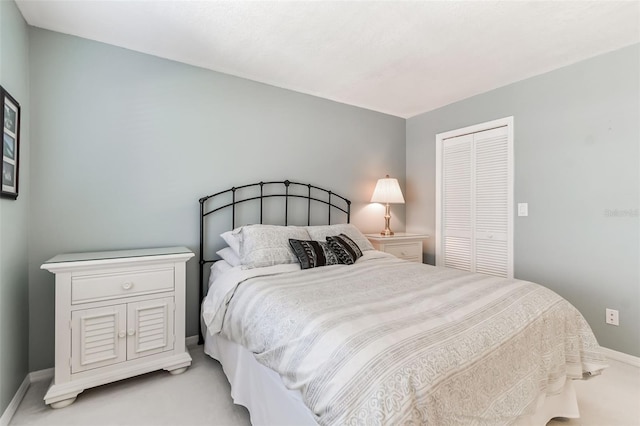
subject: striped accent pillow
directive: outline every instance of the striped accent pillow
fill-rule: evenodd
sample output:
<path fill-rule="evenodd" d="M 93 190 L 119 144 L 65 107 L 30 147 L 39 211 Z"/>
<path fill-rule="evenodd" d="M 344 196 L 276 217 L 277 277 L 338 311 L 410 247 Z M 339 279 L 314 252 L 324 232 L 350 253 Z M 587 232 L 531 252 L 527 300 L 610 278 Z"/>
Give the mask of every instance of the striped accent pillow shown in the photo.
<path fill-rule="evenodd" d="M 289 243 L 300 263 L 302 269 L 306 269 L 329 265 L 340 264 L 339 260 L 335 253 L 332 251 L 327 242 L 311 241 L 293 239 L 289 239 Z"/>
<path fill-rule="evenodd" d="M 344 234 L 341 234 L 337 236 L 329 236 L 325 238 L 331 249 L 336 255 L 341 263 L 347 264 L 349 265 L 355 263 L 355 261 L 363 255 L 359 247 L 351 238 Z"/>

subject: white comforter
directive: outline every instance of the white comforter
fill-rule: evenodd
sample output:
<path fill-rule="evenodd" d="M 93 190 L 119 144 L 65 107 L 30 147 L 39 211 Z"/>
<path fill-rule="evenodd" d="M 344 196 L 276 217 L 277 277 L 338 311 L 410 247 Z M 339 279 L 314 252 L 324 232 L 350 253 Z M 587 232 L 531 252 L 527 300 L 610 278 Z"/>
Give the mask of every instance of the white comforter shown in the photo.
<path fill-rule="evenodd" d="M 203 317 L 210 333 L 219 333 L 249 349 L 259 362 L 279 373 L 287 388 L 300 390 L 306 404 L 323 425 L 366 424 L 509 424 L 535 412 L 540 393 L 555 394 L 561 390 L 566 378 L 578 378 L 598 372 L 607 366 L 591 330 L 581 314 L 568 302 L 544 287 L 525 281 L 498 278 L 403 261 L 377 251 L 369 251 L 354 265 L 338 265 L 300 271 L 299 265 L 284 265 L 248 270 L 237 267 L 225 273 L 215 282 L 203 304 Z"/>

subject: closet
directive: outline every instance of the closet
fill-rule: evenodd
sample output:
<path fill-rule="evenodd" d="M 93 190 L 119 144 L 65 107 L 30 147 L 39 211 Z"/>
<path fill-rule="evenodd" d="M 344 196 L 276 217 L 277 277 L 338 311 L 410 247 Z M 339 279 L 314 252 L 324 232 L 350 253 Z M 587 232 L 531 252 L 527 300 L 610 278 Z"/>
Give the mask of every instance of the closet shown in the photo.
<path fill-rule="evenodd" d="M 497 120 L 436 135 L 436 264 L 468 271 L 513 278 L 513 117 Z"/>

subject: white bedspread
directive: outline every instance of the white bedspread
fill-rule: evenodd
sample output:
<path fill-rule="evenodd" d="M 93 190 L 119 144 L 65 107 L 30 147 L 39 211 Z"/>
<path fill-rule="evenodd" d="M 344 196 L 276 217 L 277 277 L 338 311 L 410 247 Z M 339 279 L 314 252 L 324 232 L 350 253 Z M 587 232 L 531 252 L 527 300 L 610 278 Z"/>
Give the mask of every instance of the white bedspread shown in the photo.
<path fill-rule="evenodd" d="M 354 265 L 338 265 L 300 271 L 298 264 L 246 270 L 236 267 L 222 275 L 211 288 L 203 304 L 203 317 L 210 333 L 218 333 L 248 348 L 260 363 L 276 371 L 288 388 L 299 390 L 306 404 L 317 417 L 318 423 L 328 425 L 343 424 L 510 424 L 535 411 L 540 393 L 555 394 L 561 391 L 567 378 L 582 378 L 584 374 L 594 374 L 607 366 L 587 322 L 574 307 L 552 291 L 533 283 L 474 274 L 403 261 L 377 251 L 369 251 Z"/>

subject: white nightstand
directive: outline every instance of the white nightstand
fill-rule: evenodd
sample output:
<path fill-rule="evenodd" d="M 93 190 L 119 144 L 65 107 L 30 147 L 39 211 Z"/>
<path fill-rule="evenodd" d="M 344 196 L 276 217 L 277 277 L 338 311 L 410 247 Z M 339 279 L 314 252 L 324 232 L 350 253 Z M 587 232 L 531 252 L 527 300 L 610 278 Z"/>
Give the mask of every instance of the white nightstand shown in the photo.
<path fill-rule="evenodd" d="M 391 236 L 384 236 L 380 234 L 365 234 L 376 250 L 392 254 L 401 259 L 422 263 L 422 241 L 430 236 L 423 234 L 400 233 L 396 233 Z"/>
<path fill-rule="evenodd" d="M 71 404 L 84 389 L 164 368 L 174 374 L 182 373 L 191 363 L 191 358 L 185 346 L 185 264 L 194 254 L 185 247 L 67 254 L 57 256 L 45 262 L 41 267 L 55 274 L 55 377 L 43 400 L 54 408 L 61 408 Z"/>

